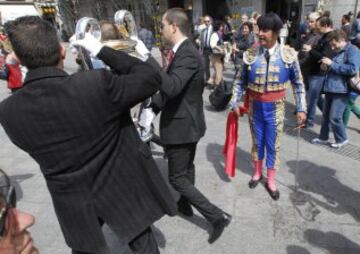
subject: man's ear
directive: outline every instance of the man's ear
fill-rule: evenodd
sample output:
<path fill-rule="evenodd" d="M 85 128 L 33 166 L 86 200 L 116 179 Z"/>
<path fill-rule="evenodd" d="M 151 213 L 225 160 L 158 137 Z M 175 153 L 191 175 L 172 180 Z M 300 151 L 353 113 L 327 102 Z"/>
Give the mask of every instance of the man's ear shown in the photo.
<path fill-rule="evenodd" d="M 172 29 L 173 33 L 177 33 L 176 32 L 178 29 L 177 25 L 174 23 L 172 25 Z"/>
<path fill-rule="evenodd" d="M 64 60 L 66 56 L 66 49 L 61 43 L 60 46 L 60 55 L 62 60 Z"/>

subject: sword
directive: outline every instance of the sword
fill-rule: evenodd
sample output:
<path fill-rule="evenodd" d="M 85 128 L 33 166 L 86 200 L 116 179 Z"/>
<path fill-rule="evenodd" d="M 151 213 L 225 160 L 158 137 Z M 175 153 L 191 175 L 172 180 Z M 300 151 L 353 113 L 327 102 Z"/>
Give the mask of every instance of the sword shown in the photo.
<path fill-rule="evenodd" d="M 294 184 L 295 188 L 295 192 L 297 192 L 298 188 L 298 182 L 297 180 L 298 176 L 299 160 L 300 144 L 301 131 L 302 125 L 299 125 L 293 129 L 296 130 L 297 130 L 297 142 L 296 157 L 295 174 L 295 180 Z"/>

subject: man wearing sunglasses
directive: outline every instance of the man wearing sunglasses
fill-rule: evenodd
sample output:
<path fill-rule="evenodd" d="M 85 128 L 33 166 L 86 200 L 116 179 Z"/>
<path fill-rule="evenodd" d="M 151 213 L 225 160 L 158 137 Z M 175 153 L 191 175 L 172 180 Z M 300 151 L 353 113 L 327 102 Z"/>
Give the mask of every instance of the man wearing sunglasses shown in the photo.
<path fill-rule="evenodd" d="M 10 185 L 9 179 L 5 173 L 0 169 L 0 254 L 38 254 L 38 250 L 33 246 L 33 242 L 30 233 L 26 230 L 34 224 L 34 217 L 29 214 L 21 212 L 15 208 L 16 204 L 15 190 L 13 186 Z"/>
<path fill-rule="evenodd" d="M 200 38 L 200 50 L 202 54 L 204 62 L 205 72 L 205 79 L 207 83 L 210 79 L 210 56 L 212 52 L 212 50 L 210 46 L 210 39 L 212 32 L 213 34 L 212 18 L 208 15 L 207 14 L 204 18 L 204 22 L 206 27 L 201 31 Z"/>

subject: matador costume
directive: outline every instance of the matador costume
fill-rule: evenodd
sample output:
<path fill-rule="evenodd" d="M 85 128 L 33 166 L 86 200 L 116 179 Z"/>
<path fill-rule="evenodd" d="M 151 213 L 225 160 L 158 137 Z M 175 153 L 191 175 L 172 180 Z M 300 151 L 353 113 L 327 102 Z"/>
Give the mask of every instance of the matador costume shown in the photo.
<path fill-rule="evenodd" d="M 243 64 L 235 80 L 231 104 L 232 108 L 238 107 L 242 96 L 246 90 L 249 101 L 249 122 L 252 136 L 253 144 L 251 152 L 255 171 L 258 175 L 257 179 L 252 178 L 249 184 L 249 188 L 255 188 L 257 184 L 262 178 L 262 168 L 266 150 L 266 166 L 268 179 L 272 177 L 274 180 L 275 172 L 279 169 L 280 163 L 279 155 L 280 145 L 280 141 L 283 130 L 285 109 L 285 102 L 286 88 L 291 85 L 292 86 L 296 102 L 297 112 L 306 112 L 305 92 L 296 51 L 290 47 L 276 43 L 274 47 L 269 49 L 259 46 L 250 48 L 244 53 Z M 277 200 L 279 197 L 279 191 L 275 188 L 270 186 L 268 181 L 265 186 L 273 199 Z"/>

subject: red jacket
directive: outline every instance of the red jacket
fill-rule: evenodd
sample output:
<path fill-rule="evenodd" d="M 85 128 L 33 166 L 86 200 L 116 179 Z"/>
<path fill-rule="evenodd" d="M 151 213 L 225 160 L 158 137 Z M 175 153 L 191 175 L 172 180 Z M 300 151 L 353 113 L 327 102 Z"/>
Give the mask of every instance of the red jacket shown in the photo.
<path fill-rule="evenodd" d="M 8 88 L 11 89 L 17 89 L 22 87 L 23 86 L 21 69 L 19 64 L 5 64 L 8 71 Z"/>

